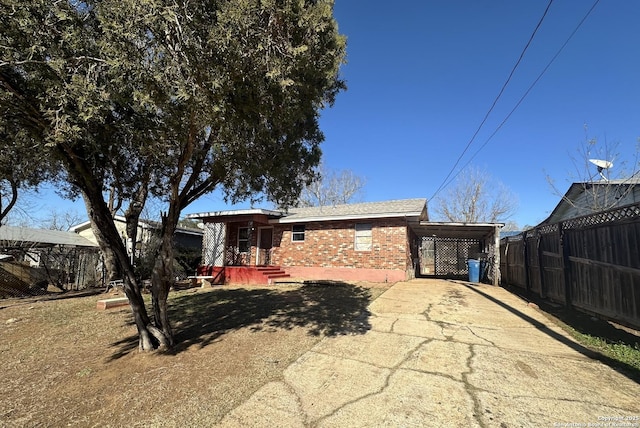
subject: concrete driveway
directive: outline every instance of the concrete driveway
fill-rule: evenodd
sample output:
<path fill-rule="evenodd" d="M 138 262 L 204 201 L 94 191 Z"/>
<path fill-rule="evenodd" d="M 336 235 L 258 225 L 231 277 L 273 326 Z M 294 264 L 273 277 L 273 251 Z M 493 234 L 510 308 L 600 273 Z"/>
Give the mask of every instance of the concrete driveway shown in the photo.
<path fill-rule="evenodd" d="M 325 338 L 286 369 L 282 381 L 266 384 L 244 403 L 228 414 L 220 425 L 227 427 L 477 427 L 640 426 L 640 385 L 605 365 L 587 357 L 588 352 L 521 299 L 498 287 L 437 280 L 422 279 L 395 284 L 371 304 L 369 321 L 372 327 L 366 334 Z"/>

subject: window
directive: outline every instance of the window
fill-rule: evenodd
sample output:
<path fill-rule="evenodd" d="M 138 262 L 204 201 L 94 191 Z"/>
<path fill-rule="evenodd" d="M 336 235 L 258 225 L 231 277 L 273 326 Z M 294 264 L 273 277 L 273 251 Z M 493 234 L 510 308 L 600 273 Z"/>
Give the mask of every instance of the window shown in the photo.
<path fill-rule="evenodd" d="M 305 240 L 305 225 L 293 225 L 292 228 L 292 241 L 296 242 L 300 242 Z"/>
<path fill-rule="evenodd" d="M 368 223 L 357 223 L 355 226 L 355 240 L 354 249 L 357 251 L 371 251 L 372 247 L 372 225 Z"/>
<path fill-rule="evenodd" d="M 247 227 L 242 227 L 238 229 L 238 251 L 241 253 L 248 253 L 249 251 L 249 228 Z"/>

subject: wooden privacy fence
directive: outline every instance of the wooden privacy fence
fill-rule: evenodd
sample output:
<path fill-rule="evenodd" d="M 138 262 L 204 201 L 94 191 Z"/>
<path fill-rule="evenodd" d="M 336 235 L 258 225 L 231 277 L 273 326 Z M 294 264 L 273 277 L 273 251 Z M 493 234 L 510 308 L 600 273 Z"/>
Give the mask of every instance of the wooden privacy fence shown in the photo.
<path fill-rule="evenodd" d="M 550 300 L 640 329 L 640 202 L 614 209 L 563 221 L 558 223 L 539 226 L 522 234 L 502 239 L 500 247 L 502 283 L 518 287 Z"/>

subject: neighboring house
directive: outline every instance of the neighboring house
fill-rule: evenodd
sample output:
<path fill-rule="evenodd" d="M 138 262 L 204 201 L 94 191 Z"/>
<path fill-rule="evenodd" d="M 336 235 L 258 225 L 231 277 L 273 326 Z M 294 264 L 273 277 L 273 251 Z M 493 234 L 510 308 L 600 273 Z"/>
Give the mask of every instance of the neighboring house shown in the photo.
<path fill-rule="evenodd" d="M 541 225 L 557 223 L 564 220 L 607 210 L 622 206 L 640 202 L 640 176 L 627 179 L 603 180 L 598 181 L 573 183 L 549 216 Z"/>
<path fill-rule="evenodd" d="M 62 287 L 78 289 L 97 283 L 101 278 L 95 267 L 98 259 L 98 248 L 96 244 L 72 232 L 1 225 L 0 230 L 0 253 L 12 256 L 3 258 L 0 262 L 0 296 L 21 295 L 17 292 L 26 292 L 36 284 L 45 288 L 48 283 L 52 283 Z"/>
<path fill-rule="evenodd" d="M 494 245 L 495 225 L 449 225 L 428 222 L 426 199 L 408 199 L 306 208 L 292 208 L 288 211 L 257 209 L 234 210 L 189 214 L 187 218 L 202 220 L 204 224 L 203 263 L 198 274 L 219 283 L 268 283 L 283 278 L 393 282 L 412 278 L 421 272 L 422 245 L 429 240 L 432 251 L 430 255 L 434 268 L 429 274 L 435 274 L 436 244 L 455 249 L 456 265 L 461 258 L 466 270 L 466 259 L 473 253 L 488 252 L 487 245 Z M 464 245 L 457 244 L 464 239 Z"/>
<path fill-rule="evenodd" d="M 75 233 L 63 231 L 10 226 L 6 225 L 0 225 L 0 248 L 4 249 L 25 248 L 30 248 L 34 249 L 56 247 L 54 246 L 71 247 L 81 247 L 96 248 L 97 244 Z"/>
<path fill-rule="evenodd" d="M 174 237 L 174 240 L 177 247 L 190 248 L 201 248 L 202 244 L 203 231 L 199 229 L 177 227 Z M 149 243 L 154 236 L 158 233 L 161 227 L 161 223 L 154 221 L 140 219 L 138 223 L 137 235 L 135 248 L 139 252 L 144 245 Z M 70 227 L 70 231 L 74 232 L 92 242 L 97 244 L 97 240 L 93 232 L 89 221 Z M 127 251 L 131 256 L 133 246 L 126 233 L 126 219 L 122 216 L 115 216 L 114 221 L 117 229 L 123 240 L 127 246 Z"/>

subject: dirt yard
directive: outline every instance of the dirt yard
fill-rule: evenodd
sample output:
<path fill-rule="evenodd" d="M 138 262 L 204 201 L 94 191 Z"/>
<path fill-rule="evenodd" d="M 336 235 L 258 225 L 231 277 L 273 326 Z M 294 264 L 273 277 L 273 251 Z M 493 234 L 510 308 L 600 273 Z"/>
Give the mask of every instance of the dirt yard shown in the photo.
<path fill-rule="evenodd" d="M 367 305 L 387 288 L 385 284 L 353 284 L 295 285 L 244 288 L 227 286 L 208 289 L 190 289 L 173 292 L 170 297 L 171 315 L 178 344 L 170 353 L 138 353 L 135 329 L 128 306 L 102 311 L 96 310 L 96 302 L 101 298 L 117 296 L 104 294 L 52 300 L 32 299 L 0 300 L 0 361 L 3 367 L 0 382 L 0 427 L 75 426 L 152 426 L 157 427 L 186 426 L 211 426 L 267 382 L 280 379 L 285 368 L 325 336 L 360 333 L 369 330 Z"/>

